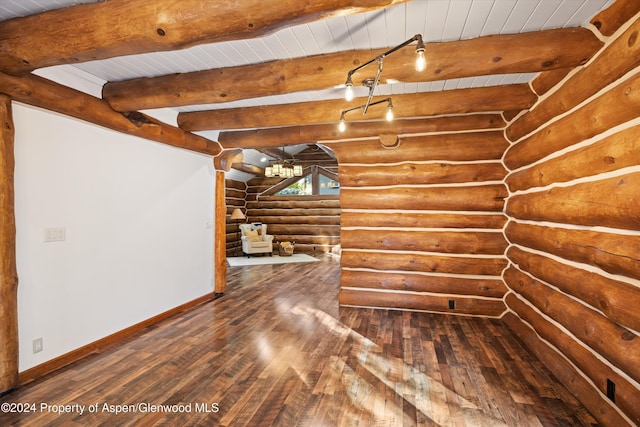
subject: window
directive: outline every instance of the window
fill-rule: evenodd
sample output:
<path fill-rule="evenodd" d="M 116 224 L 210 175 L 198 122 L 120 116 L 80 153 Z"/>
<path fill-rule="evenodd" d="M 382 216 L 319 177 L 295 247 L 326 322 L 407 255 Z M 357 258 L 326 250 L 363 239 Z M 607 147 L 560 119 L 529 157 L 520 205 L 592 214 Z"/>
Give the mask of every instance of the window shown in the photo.
<path fill-rule="evenodd" d="M 307 195 L 308 196 L 313 195 L 312 175 L 307 175 L 283 189 L 274 194 L 280 196 L 287 196 L 294 195 L 303 196 Z"/>
<path fill-rule="evenodd" d="M 337 181 L 319 173 L 319 188 L 317 194 L 322 195 L 338 195 L 340 192 L 340 187 Z"/>

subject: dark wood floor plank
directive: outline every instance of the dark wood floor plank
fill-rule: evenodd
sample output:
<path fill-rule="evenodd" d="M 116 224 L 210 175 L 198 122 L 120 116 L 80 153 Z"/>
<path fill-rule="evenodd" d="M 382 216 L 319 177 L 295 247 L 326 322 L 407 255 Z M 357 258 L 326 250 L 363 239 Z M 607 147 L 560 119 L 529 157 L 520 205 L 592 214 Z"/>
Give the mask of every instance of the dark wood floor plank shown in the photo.
<path fill-rule="evenodd" d="M 337 259 L 327 254 L 317 263 L 228 268 L 228 290 L 223 297 L 161 322 L 132 338 L 1 397 L 0 402 L 43 402 L 55 405 L 73 404 L 152 405 L 189 405 L 191 410 L 178 413 L 148 410 L 116 415 L 101 409 L 91 414 L 59 414 L 39 410 L 32 414 L 0 413 L 0 426 L 83 425 L 159 426 L 164 425 L 266 426 L 502 426 L 597 425 L 593 419 L 535 357 L 531 355 L 499 320 L 413 312 L 337 307 L 340 267 Z"/>

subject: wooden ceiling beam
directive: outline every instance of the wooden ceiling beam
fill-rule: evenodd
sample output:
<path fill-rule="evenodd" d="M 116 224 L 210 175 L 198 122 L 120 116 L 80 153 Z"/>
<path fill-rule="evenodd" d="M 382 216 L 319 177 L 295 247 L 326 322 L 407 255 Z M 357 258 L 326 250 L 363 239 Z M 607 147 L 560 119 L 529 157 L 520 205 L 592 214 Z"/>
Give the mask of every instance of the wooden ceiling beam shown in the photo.
<path fill-rule="evenodd" d="M 287 104 L 181 113 L 178 116 L 178 126 L 187 131 L 198 131 L 214 129 L 232 129 L 261 128 L 329 123 L 339 123 L 342 111 L 364 104 L 367 98 L 357 98 L 348 103 L 343 99 Z M 527 109 L 535 103 L 537 97 L 527 84 L 496 86 L 450 90 L 438 92 L 427 92 L 392 96 L 393 110 L 395 118 L 422 117 L 438 115 L 504 111 Z M 365 117 L 358 110 L 347 113 L 345 117 L 347 123 L 365 120 L 378 120 L 384 116 L 388 104 L 385 103 L 371 107 Z"/>
<path fill-rule="evenodd" d="M 234 163 L 241 162 L 244 158 L 243 154 L 243 150 L 239 149 L 233 149 L 231 150 L 224 150 L 214 158 L 214 166 L 216 170 L 220 170 L 229 171 Z"/>
<path fill-rule="evenodd" d="M 128 111 L 199 104 L 220 103 L 243 99 L 275 95 L 298 91 L 331 89 L 344 83 L 349 70 L 385 51 L 379 49 L 370 51 L 351 51 L 249 65 L 107 83 L 103 89 L 103 96 L 117 111 Z M 584 28 L 570 28 L 509 35 L 495 35 L 460 41 L 427 44 L 426 50 L 427 68 L 423 73 L 414 70 L 415 50 L 409 47 L 398 51 L 384 59 L 383 84 L 387 78 L 405 82 L 424 82 L 448 79 L 499 74 L 536 72 L 576 66 L 584 63 L 603 45 L 592 32 Z M 359 85 L 366 77 L 373 77 L 377 69 L 375 64 L 354 74 L 354 84 Z"/>
<path fill-rule="evenodd" d="M 218 143 L 161 122 L 137 112 L 129 113 L 120 113 L 113 110 L 107 102 L 81 92 L 31 74 L 18 77 L 5 74 L 0 72 L 0 92 L 10 96 L 12 100 L 39 107 L 124 133 L 159 142 L 173 146 L 215 156 L 222 150 Z"/>
<path fill-rule="evenodd" d="M 245 0 L 231 5 L 227 2 L 215 0 L 182 0 L 178 1 L 158 0 L 112 0 L 101 2 L 74 6 L 0 22 L 0 70 L 12 74 L 17 74 L 48 66 L 89 61 L 142 53 L 181 49 L 200 44 L 250 38 L 263 36 L 282 28 L 336 16 L 373 11 L 406 1 L 402 0 L 324 0 L 297 2 L 274 0 Z"/>
<path fill-rule="evenodd" d="M 264 169 L 249 163 L 240 162 L 238 163 L 232 163 L 231 168 L 239 171 L 251 174 L 260 176 L 264 175 Z"/>
<path fill-rule="evenodd" d="M 448 132 L 478 130 L 503 129 L 506 124 L 500 114 L 476 114 L 470 115 L 429 118 L 396 120 L 392 122 L 382 121 L 350 123 L 345 132 L 339 132 L 336 125 L 325 124 L 287 127 L 229 132 L 221 132 L 219 136 L 219 143 L 226 148 L 249 148 L 276 147 L 286 145 L 295 145 L 303 143 L 315 143 L 319 141 L 326 141 L 348 139 L 356 139 L 376 137 L 383 134 L 391 134 L 400 135 L 439 132 Z"/>
<path fill-rule="evenodd" d="M 294 158 L 290 153 L 286 153 L 282 147 L 265 147 L 258 150 L 259 152 L 275 159 L 290 160 Z"/>

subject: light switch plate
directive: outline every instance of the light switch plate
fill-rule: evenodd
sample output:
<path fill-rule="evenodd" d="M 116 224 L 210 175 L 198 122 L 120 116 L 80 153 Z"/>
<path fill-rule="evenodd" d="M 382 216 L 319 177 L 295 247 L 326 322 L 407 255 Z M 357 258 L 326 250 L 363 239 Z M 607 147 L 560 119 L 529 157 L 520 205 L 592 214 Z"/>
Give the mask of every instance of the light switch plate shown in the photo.
<path fill-rule="evenodd" d="M 63 227 L 51 227 L 45 229 L 44 234 L 44 242 L 60 242 L 66 240 L 66 229 Z"/>

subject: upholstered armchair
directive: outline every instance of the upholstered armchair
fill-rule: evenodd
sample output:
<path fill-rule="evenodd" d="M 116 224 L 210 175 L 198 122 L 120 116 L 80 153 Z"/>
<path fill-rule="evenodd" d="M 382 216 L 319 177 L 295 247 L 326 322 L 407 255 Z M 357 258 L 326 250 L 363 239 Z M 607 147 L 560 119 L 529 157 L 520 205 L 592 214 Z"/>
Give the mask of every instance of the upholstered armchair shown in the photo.
<path fill-rule="evenodd" d="M 267 225 L 259 223 L 253 223 L 249 224 L 241 224 L 240 229 L 242 234 L 241 238 L 242 242 L 242 250 L 249 258 L 252 254 L 263 253 L 267 253 L 272 257 L 273 247 L 273 236 L 268 234 L 267 233 Z"/>

